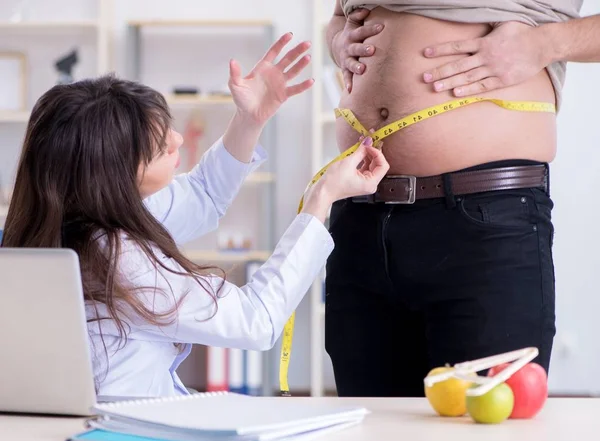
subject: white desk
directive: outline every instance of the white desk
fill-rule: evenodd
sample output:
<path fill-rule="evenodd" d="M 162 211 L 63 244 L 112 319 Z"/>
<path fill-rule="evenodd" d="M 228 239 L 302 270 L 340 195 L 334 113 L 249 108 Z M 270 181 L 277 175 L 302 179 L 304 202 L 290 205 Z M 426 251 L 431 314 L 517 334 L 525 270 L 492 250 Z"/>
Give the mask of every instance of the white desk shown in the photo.
<path fill-rule="evenodd" d="M 396 441 L 400 440 L 423 441 L 439 440 L 452 441 L 508 441 L 512 440 L 551 441 L 595 440 L 600 438 L 600 398 L 550 398 L 541 413 L 533 420 L 508 420 L 498 425 L 482 425 L 473 423 L 468 417 L 456 418 L 443 418 L 435 416 L 424 399 L 370 398 L 365 399 L 313 398 L 282 398 L 281 399 L 310 400 L 340 400 L 363 405 L 371 411 L 362 424 L 339 432 L 318 438 L 324 441 Z M 83 430 L 83 420 L 78 418 L 51 418 L 23 416 L 12 416 L 0 414 L 0 441 L 63 441 L 70 436 Z"/>

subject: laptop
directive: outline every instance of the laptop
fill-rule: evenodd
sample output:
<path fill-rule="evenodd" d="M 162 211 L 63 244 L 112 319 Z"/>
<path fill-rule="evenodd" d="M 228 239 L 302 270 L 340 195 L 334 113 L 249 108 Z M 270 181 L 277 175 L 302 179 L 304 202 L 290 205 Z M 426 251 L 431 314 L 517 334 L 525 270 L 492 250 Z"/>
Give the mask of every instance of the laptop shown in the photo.
<path fill-rule="evenodd" d="M 95 391 L 84 306 L 79 260 L 75 252 L 67 249 L 5 248 L 0 247 L 0 412 L 9 412 L 79 416 L 91 416 L 91 408 L 98 400 Z"/>

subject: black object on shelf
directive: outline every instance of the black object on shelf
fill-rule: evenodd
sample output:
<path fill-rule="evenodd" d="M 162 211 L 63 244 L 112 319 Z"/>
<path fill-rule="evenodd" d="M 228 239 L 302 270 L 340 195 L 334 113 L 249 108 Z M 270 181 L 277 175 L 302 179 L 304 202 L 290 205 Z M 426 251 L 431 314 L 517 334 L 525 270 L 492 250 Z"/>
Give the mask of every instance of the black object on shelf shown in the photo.
<path fill-rule="evenodd" d="M 59 59 L 55 64 L 56 69 L 58 70 L 59 74 L 58 84 L 71 84 L 74 80 L 72 74 L 72 70 L 74 65 L 79 61 L 78 57 L 78 53 L 76 49 L 65 56 Z"/>
<path fill-rule="evenodd" d="M 176 95 L 194 95 L 199 93 L 199 89 L 194 87 L 190 87 L 180 86 L 178 87 L 174 87 L 173 92 Z"/>

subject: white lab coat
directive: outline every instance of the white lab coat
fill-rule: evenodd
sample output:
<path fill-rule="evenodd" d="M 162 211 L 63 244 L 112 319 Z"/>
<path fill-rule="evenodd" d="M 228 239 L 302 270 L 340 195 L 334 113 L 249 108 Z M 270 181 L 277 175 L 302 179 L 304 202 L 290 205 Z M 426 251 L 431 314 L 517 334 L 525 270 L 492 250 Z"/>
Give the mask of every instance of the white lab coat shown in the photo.
<path fill-rule="evenodd" d="M 168 326 L 156 327 L 137 319 L 127 319 L 128 328 L 127 341 L 119 339 L 116 325 L 110 320 L 88 323 L 94 368 L 100 395 L 117 396 L 168 396 L 188 393 L 175 370 L 189 354 L 192 344 L 259 350 L 271 349 L 281 334 L 286 322 L 322 269 L 333 248 L 332 238 L 322 222 L 309 214 L 298 214 L 279 241 L 272 255 L 254 274 L 251 280 L 240 288 L 226 280 L 216 310 L 214 300 L 190 277 L 176 275 L 154 266 L 135 245 L 124 236 L 119 270 L 125 281 L 135 287 L 156 287 L 167 294 L 151 288 L 146 288 L 137 294 L 156 312 L 168 311 L 186 292 L 186 297 L 180 306 L 176 322 Z M 258 145 L 249 164 L 241 163 L 229 153 L 220 138 L 203 156 L 199 164 L 189 173 L 177 176 L 169 186 L 144 201 L 147 207 L 166 227 L 179 245 L 214 230 L 237 194 L 245 178 L 267 158 L 264 150 Z M 88 318 L 107 315 L 105 306 L 87 303 L 86 308 Z M 203 279 L 209 286 L 218 287 L 224 281 L 214 275 Z M 176 263 L 161 254 L 163 263 L 172 268 L 177 268 Z M 108 360 L 99 335 L 101 330 L 108 350 Z M 178 350 L 173 343 L 183 343 L 183 350 Z"/>

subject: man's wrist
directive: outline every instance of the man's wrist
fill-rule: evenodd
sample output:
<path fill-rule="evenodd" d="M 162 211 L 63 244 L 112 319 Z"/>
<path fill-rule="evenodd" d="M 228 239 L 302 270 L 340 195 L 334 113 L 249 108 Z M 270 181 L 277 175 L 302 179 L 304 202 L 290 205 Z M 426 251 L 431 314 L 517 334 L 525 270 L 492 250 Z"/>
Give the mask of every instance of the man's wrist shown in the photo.
<path fill-rule="evenodd" d="M 540 51 L 546 66 L 559 61 L 564 61 L 568 56 L 567 46 L 565 43 L 564 32 L 566 23 L 548 23 L 540 26 L 534 31 L 538 33 L 538 40 Z"/>

